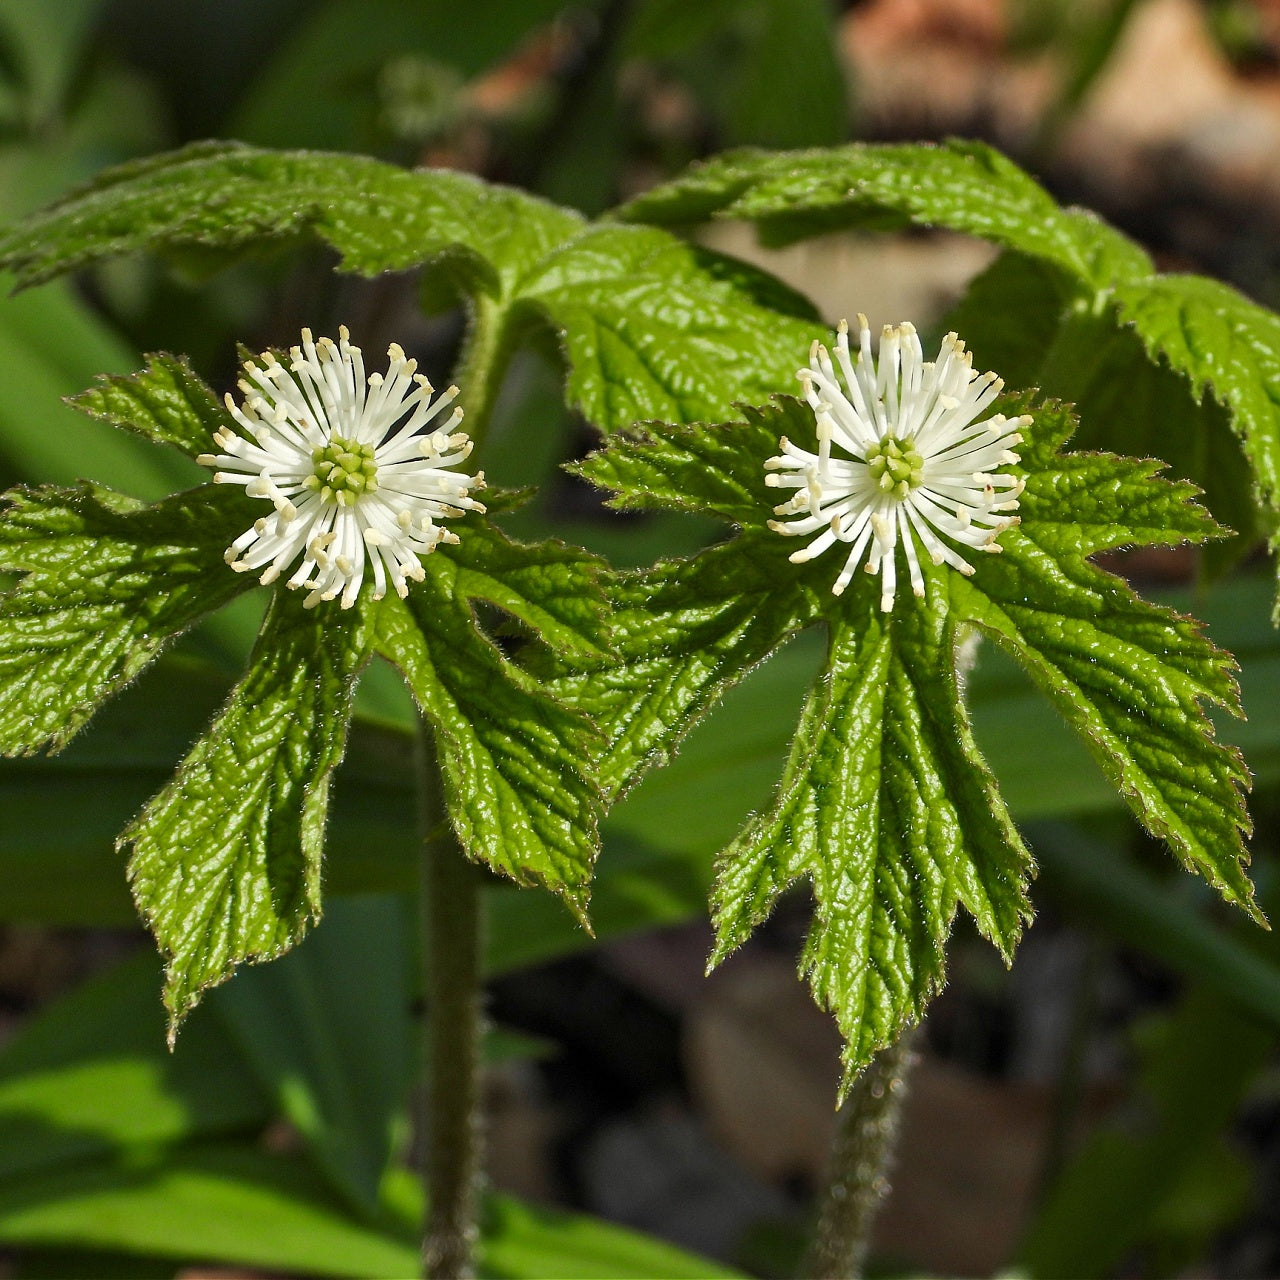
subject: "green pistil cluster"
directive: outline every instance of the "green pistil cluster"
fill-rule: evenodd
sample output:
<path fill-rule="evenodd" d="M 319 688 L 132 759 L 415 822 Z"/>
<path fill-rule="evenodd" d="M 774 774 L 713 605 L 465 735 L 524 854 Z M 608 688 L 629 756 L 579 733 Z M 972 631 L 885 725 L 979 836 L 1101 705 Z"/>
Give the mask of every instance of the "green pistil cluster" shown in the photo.
<path fill-rule="evenodd" d="M 319 494 L 322 502 L 335 502 L 342 506 L 352 505 L 362 493 L 374 491 L 378 488 L 374 446 L 355 443 L 334 435 L 325 447 L 313 451 L 314 473 L 303 481 L 305 487 Z"/>
<path fill-rule="evenodd" d="M 866 453 L 865 460 L 871 477 L 885 493 L 891 493 L 900 499 L 905 499 L 912 491 L 923 483 L 924 457 L 916 450 L 913 436 L 908 435 L 900 440 L 893 437 L 888 437 L 871 446 Z"/>

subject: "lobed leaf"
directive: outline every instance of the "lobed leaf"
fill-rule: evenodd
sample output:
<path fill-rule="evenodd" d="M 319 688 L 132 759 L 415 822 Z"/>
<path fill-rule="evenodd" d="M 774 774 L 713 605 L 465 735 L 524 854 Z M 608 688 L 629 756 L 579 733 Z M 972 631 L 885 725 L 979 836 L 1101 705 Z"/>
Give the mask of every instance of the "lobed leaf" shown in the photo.
<path fill-rule="evenodd" d="M 1086 211 L 1062 208 L 1016 165 L 983 144 L 952 141 L 941 146 L 853 144 L 845 148 L 777 153 L 743 150 L 717 157 L 622 207 L 619 217 L 674 226 L 714 217 L 752 219 L 767 242 L 782 243 L 843 227 L 937 226 L 980 237 L 1010 251 L 974 285 L 973 295 L 953 318 L 985 362 L 1017 385 L 1035 385 L 1076 402 L 1091 436 L 1128 451 L 1140 451 L 1155 434 L 1159 453 L 1204 486 L 1211 508 L 1249 539 L 1259 532 L 1243 471 L 1252 468 L 1256 501 L 1274 517 L 1280 500 L 1280 318 L 1217 281 L 1191 275 L 1158 275 L 1142 249 Z M 1225 437 L 1219 407 L 1226 409 L 1243 451 L 1243 461 Z M 1126 325 L 1131 326 L 1142 344 L 1135 354 Z"/>
<path fill-rule="evenodd" d="M 253 584 L 225 569 L 223 549 L 245 525 L 244 497 L 209 485 L 149 506 L 87 483 L 75 488 L 17 489 L 7 495 L 9 505 L 0 515 L 0 568 L 24 574 L 17 586 L 0 598 L 0 753 L 24 755 L 45 745 L 59 750 L 101 706 L 152 661 L 169 639 Z"/>
<path fill-rule="evenodd" d="M 464 538 L 444 552 L 456 571 L 452 590 L 459 600 L 486 600 L 526 625 L 545 645 L 566 657 L 600 658 L 608 648 L 608 625 L 598 580 L 605 563 L 579 548 L 550 540 L 534 544 L 515 543 L 488 522 L 470 521 Z"/>
<path fill-rule="evenodd" d="M 652 228 L 584 224 L 580 215 L 522 193 L 446 170 L 405 170 L 365 157 L 306 152 L 270 152 L 234 144 L 203 144 L 109 171 L 86 187 L 0 236 L 0 260 L 28 285 L 114 255 L 145 250 L 226 255 L 263 241 L 317 237 L 341 254 L 341 268 L 367 275 L 431 264 L 464 290 L 494 298 L 500 358 L 519 337 L 522 316 L 551 325 L 569 363 L 568 397 L 606 432 L 650 416 L 682 421 L 729 416 L 733 400 L 762 400 L 778 385 L 791 385 L 794 355 L 818 335 L 812 308 L 802 297 L 763 272 Z"/>
<path fill-rule="evenodd" d="M 534 678 L 512 664 L 477 627 L 458 567 L 442 550 L 427 559 L 427 581 L 417 584 L 404 603 L 389 598 L 380 613 L 376 642 L 380 652 L 399 667 L 433 731 L 449 817 L 466 854 L 524 885 L 539 883 L 559 893 L 582 921 L 598 842 L 599 792 L 584 772 L 590 729 L 583 717 L 549 696 Z"/>
<path fill-rule="evenodd" d="M 360 608 L 344 612 L 332 606 L 306 611 L 296 593 L 276 591 L 247 671 L 209 728 L 178 767 L 176 774 L 122 834 L 120 844 L 130 849 L 128 873 L 134 900 L 167 960 L 165 994 L 172 1042 L 180 1022 L 206 989 L 227 979 L 239 963 L 270 959 L 289 949 L 320 914 L 320 864 L 330 776 L 342 757 L 356 676 L 369 657 L 373 625 Z"/>
<path fill-rule="evenodd" d="M 407 269 L 448 255 L 475 287 L 496 294 L 533 259 L 578 230 L 580 216 L 513 189 L 494 186 L 464 174 L 440 170 L 406 170 L 367 157 L 306 152 L 272 152 L 231 143 L 199 143 L 185 149 L 115 168 L 0 237 L 0 258 L 14 269 L 23 284 L 34 284 L 116 254 L 190 246 L 231 251 L 260 240 L 312 233 L 339 252 L 344 269 L 367 275 Z"/>
<path fill-rule="evenodd" d="M 656 423 L 620 434 L 572 469 L 584 478 L 615 492 L 610 504 L 621 508 L 676 509 L 715 514 L 744 526 L 740 537 L 684 561 L 665 561 L 643 571 L 620 575 L 610 585 L 614 654 L 584 672 L 562 675 L 557 685 L 601 727 L 601 753 L 595 766 L 605 792 L 612 798 L 626 793 L 652 766 L 666 764 L 685 735 L 724 693 L 801 627 L 814 608 L 801 576 L 785 558 L 792 548 L 770 531 L 759 529 L 761 513 L 769 504 L 763 484 L 763 460 L 777 451 L 779 431 L 803 428 L 807 407 L 781 396 L 766 410 L 743 407 L 745 422 L 718 426 L 671 427 Z"/>
<path fill-rule="evenodd" d="M 1251 830 L 1243 799 L 1250 778 L 1238 750 L 1216 742 L 1203 702 L 1241 714 L 1232 658 L 1211 644 L 1194 621 L 1140 600 L 1123 581 L 1085 562 L 1092 551 L 1133 541 L 1171 544 L 1214 536 L 1212 521 L 1188 500 L 1194 489 L 1155 478 L 1155 466 L 1098 454 L 1069 456 L 1056 471 L 1032 471 L 1022 501 L 1023 525 L 1002 537 L 1003 554 L 971 581 L 955 584 L 956 609 L 1011 651 L 1084 741 L 1148 831 L 1169 843 L 1185 865 L 1258 918 L 1242 838 Z M 1125 528 L 1124 516 L 1131 515 L 1136 533 Z"/>
<path fill-rule="evenodd" d="M 774 806 L 747 825 L 719 857 L 713 906 L 717 937 L 710 964 L 720 963 L 767 917 L 781 892 L 808 878 L 816 905 L 801 964 L 819 1004 L 833 1012 L 846 1040 L 844 1091 L 876 1050 L 896 1040 L 903 1026 L 918 1019 L 944 980 L 944 949 L 958 898 L 963 899 L 985 933 L 1010 957 L 1030 908 L 1025 887 L 1032 862 L 978 753 L 955 687 L 953 641 L 944 604 L 884 621 L 874 591 L 860 584 L 858 614 L 834 626 L 825 677 L 810 693 Z"/>
<path fill-rule="evenodd" d="M 100 375 L 96 386 L 72 398 L 71 403 L 89 415 L 158 443 L 174 446 L 193 458 L 211 452 L 214 431 L 236 424 L 184 358 L 158 353 L 149 356 L 146 369 L 131 375 Z"/>
<path fill-rule="evenodd" d="M 1007 249 L 970 281 L 964 293 L 940 323 L 963 336 L 977 368 L 998 370 L 1010 388 L 1041 387 L 1044 363 L 1059 334 L 1065 314 L 1080 297 L 1079 282 L 1068 272 L 1051 262 Z M 1052 385 L 1047 392 L 1073 402 L 1075 398 Z"/>
<path fill-rule="evenodd" d="M 780 244 L 841 228 L 883 229 L 905 225 L 936 226 L 972 235 L 1060 266 L 1077 280 L 1105 288 L 1118 280 L 1140 280 L 1151 273 L 1151 261 L 1137 245 L 1084 210 L 1063 209 L 1024 172 L 997 151 L 981 143 L 952 140 L 942 144 L 852 144 L 846 147 L 783 152 L 742 149 L 715 158 L 623 205 L 617 215 L 628 220 L 667 225 L 685 225 L 716 217 L 756 221 L 767 242 Z"/>
<path fill-rule="evenodd" d="M 1208 390 L 1228 410 L 1253 474 L 1259 500 L 1274 512 L 1280 507 L 1280 316 L 1255 304 L 1224 284 L 1199 276 L 1165 275 L 1139 285 L 1125 286 L 1115 291 L 1120 317 L 1133 326 L 1153 359 L 1163 360 L 1186 377 L 1197 396 Z"/>
<path fill-rule="evenodd" d="M 810 305 L 770 277 L 741 263 L 687 243 L 655 228 L 595 225 L 548 255 L 520 283 L 521 306 L 541 313 L 557 330 L 569 366 L 567 396 L 593 424 L 608 433 L 648 418 L 679 423 L 730 417 L 733 403 L 764 401 L 775 389 L 794 385 L 797 353 L 827 331 L 815 322 Z"/>
<path fill-rule="evenodd" d="M 1213 559 L 1220 564 L 1244 555 L 1261 534 L 1258 498 L 1249 463 L 1231 429 L 1231 412 L 1220 393 L 1193 377 L 1170 349 L 1172 342 L 1148 341 L 1134 326 L 1132 315 L 1109 297 L 1086 305 L 1062 270 L 1012 252 L 1004 254 L 971 284 L 964 300 L 948 315 L 947 324 L 963 333 L 978 365 L 999 370 L 1012 386 L 1038 386 L 1042 392 L 1072 403 L 1082 422 L 1075 447 L 1108 449 L 1165 459 L 1174 474 L 1192 479 L 1204 489 L 1203 500 L 1217 520 L 1240 535 L 1234 546 L 1214 549 Z M 1127 285 L 1120 291 L 1153 306 L 1172 277 L 1154 277 L 1147 283 Z M 1274 464 L 1259 456 L 1259 474 Z M 1253 440 L 1251 449 L 1266 448 Z"/>
<path fill-rule="evenodd" d="M 811 430 L 812 415 L 807 407 L 788 397 L 776 396 L 769 412 L 742 405 L 743 422 L 712 431 L 701 428 L 649 431 L 642 425 L 615 435 L 608 446 L 567 469 L 615 495 L 608 505 L 625 510 L 684 510 L 715 515 L 741 525 L 758 524 L 763 460 L 778 452 L 779 420 L 784 422 L 783 432 Z"/>
<path fill-rule="evenodd" d="M 714 705 L 724 691 L 746 675 L 796 630 L 796 602 L 787 594 L 778 570 L 791 568 L 781 556 L 756 556 L 744 540 L 708 550 L 689 562 L 665 561 L 647 571 L 622 576 L 612 587 L 614 655 L 586 670 L 562 675 L 554 687 L 588 715 L 601 731 L 593 769 L 608 798 L 624 794 L 649 768 L 666 762 L 687 732 Z"/>

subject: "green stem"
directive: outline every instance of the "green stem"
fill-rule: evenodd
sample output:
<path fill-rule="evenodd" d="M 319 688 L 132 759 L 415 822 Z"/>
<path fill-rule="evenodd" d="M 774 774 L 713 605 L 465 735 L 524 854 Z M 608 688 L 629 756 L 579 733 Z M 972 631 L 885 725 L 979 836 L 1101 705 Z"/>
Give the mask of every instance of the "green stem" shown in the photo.
<path fill-rule="evenodd" d="M 417 758 L 423 847 L 422 920 L 425 964 L 427 1073 L 422 1131 L 428 1137 L 424 1174 L 428 1208 L 423 1254 L 425 1274 L 435 1280 L 464 1280 L 474 1275 L 483 1143 L 480 1104 L 480 1077 L 483 1012 L 481 977 L 482 933 L 481 889 L 483 874 L 468 860 L 453 835 L 441 802 L 441 781 L 431 728 L 419 717 Z"/>
<path fill-rule="evenodd" d="M 460 402 L 467 413 L 462 426 L 478 447 L 485 436 L 499 392 L 509 351 L 503 336 L 503 303 L 483 293 L 477 293 L 471 300 L 468 328 L 453 379 L 461 391 Z"/>
<path fill-rule="evenodd" d="M 888 1189 L 887 1177 L 894 1152 L 901 1107 L 906 1090 L 906 1077 L 915 1059 L 911 1046 L 915 1034 L 907 1032 L 895 1043 L 882 1050 L 861 1073 L 840 1110 L 828 1176 L 815 1233 L 798 1274 L 816 1280 L 847 1280 L 861 1275 L 876 1212 Z"/>
<path fill-rule="evenodd" d="M 479 1197 L 483 1158 L 480 1076 L 483 1027 L 481 870 L 470 862 L 454 836 L 443 801 L 440 772 L 432 729 L 420 714 L 416 750 L 423 851 L 421 930 L 425 976 L 426 1085 L 419 1131 L 426 1136 L 424 1179 L 428 1210 L 422 1253 L 425 1274 L 435 1280 L 465 1280 L 475 1274 Z M 482 441 L 498 394 L 506 356 L 501 302 L 479 293 L 472 300 L 469 326 L 455 375 L 466 417 L 463 425 L 477 446 Z"/>

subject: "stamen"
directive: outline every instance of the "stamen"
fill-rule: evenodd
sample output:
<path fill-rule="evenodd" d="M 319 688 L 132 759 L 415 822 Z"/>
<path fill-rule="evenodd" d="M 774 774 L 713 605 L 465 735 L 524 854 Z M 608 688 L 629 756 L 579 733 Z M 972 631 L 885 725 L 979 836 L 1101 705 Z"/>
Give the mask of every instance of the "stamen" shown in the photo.
<path fill-rule="evenodd" d="M 993 513 L 1016 510 L 1026 480 L 999 470 L 1021 464 L 1017 451 L 1031 417 L 983 416 L 1005 386 L 997 374 L 976 372 L 963 342 L 954 333 L 945 336 L 935 361 L 924 361 L 916 328 L 908 322 L 884 327 L 877 361 L 866 316 L 858 315 L 858 355 L 851 354 L 850 325 L 839 323 L 833 355 L 817 340 L 811 345 L 809 367 L 797 373 L 803 396 L 813 410 L 816 452 L 780 438 L 778 455 L 764 461 L 764 487 L 796 491 L 773 509 L 766 526 L 781 535 L 806 537 L 807 544 L 789 556 L 795 564 L 810 562 L 839 540 L 852 548 L 830 590 L 843 594 L 858 567 L 881 578 L 881 608 L 891 610 L 896 594 L 896 557 L 901 544 L 912 592 L 921 597 L 927 588 L 921 552 L 936 566 L 946 564 L 968 575 L 975 569 L 943 540 L 999 551 L 997 539 L 1018 517 L 993 518 Z"/>

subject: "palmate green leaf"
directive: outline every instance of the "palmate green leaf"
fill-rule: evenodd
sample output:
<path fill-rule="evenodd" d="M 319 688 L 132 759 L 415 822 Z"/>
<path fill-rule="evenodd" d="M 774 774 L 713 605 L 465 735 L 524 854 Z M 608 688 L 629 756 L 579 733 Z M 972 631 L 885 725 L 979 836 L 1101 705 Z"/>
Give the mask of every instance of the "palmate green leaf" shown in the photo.
<path fill-rule="evenodd" d="M 89 415 L 118 428 L 136 433 L 156 443 L 172 445 L 194 459 L 211 451 L 214 433 L 223 428 L 235 429 L 235 422 L 184 358 L 157 352 L 149 356 L 146 369 L 128 376 L 101 375 L 96 386 L 72 398 L 72 403 Z"/>
<path fill-rule="evenodd" d="M 1168 275 L 1139 286 L 1122 286 L 1115 291 L 1122 317 L 1133 325 L 1149 350 L 1186 375 L 1197 392 L 1207 388 L 1233 411 L 1264 496 L 1274 496 L 1280 487 L 1280 317 L 1253 303 L 1225 284 L 1198 276 Z"/>
<path fill-rule="evenodd" d="M 228 683 L 218 672 L 166 655 L 123 697 L 106 708 L 92 727 L 58 756 L 2 762 L 0 777 L 0 918 L 95 926 L 128 924 L 136 918 L 110 844 L 226 698 Z M 744 812 L 766 805 L 786 757 L 803 696 L 819 669 L 823 636 L 815 629 L 787 646 L 730 692 L 680 747 L 679 755 L 613 808 L 602 828 L 603 853 L 592 881 L 591 921 L 598 938 L 687 921 L 706 913 L 714 854 L 734 837 Z M 1112 812 L 1123 803 L 1062 719 L 1005 654 L 988 643 L 966 685 L 979 744 L 1018 823 Z M 345 761 L 336 776 L 325 854 L 326 921 L 336 895 L 416 888 L 421 846 L 413 804 L 412 726 L 362 723 L 357 713 Z M 1123 942 L 1164 958 L 1173 954 L 1218 988 L 1229 987 L 1262 1016 L 1275 1017 L 1274 1000 L 1245 973 L 1215 959 L 1222 946 L 1196 936 L 1166 901 L 1136 908 L 1125 885 L 1098 874 L 1084 888 L 1037 827 L 1026 835 L 1055 899 L 1080 903 L 1076 915 L 1109 925 Z M 1249 710 L 1270 708 L 1280 699 L 1280 638 L 1265 616 L 1271 587 L 1257 575 L 1216 587 L 1202 606 L 1213 637 L 1239 657 L 1243 705 Z M 557 900 L 496 880 L 486 889 L 487 971 L 497 973 L 581 950 L 590 941 Z M 1224 739 L 1242 748 L 1259 789 L 1280 780 L 1280 725 L 1273 716 L 1255 713 L 1248 722 L 1222 717 L 1218 728 Z M 213 1005 L 278 968 L 272 963 L 220 988 Z"/>
<path fill-rule="evenodd" d="M 1005 553 L 978 578 L 952 587 L 956 609 L 1011 651 L 1082 738 L 1148 830 L 1168 842 L 1188 869 L 1198 871 L 1224 895 L 1258 916 L 1240 838 L 1250 829 L 1242 798 L 1250 780 L 1238 751 L 1215 744 L 1202 702 L 1239 712 L 1233 660 L 1206 643 L 1196 623 L 1143 603 L 1122 581 L 1087 564 L 1085 555 L 1124 544 L 1200 540 L 1213 532 L 1202 510 L 1189 503 L 1195 489 L 1153 481 L 1159 465 L 1092 454 L 1053 459 L 1050 414 L 1039 414 L 1040 430 L 1022 456 L 1030 474 L 1020 510 L 1024 523 L 1001 540 Z"/>
<path fill-rule="evenodd" d="M 1184 365 L 1140 333 L 1114 302 L 1104 306 L 1082 306 L 1070 279 L 1058 268 L 1008 251 L 972 282 L 962 302 L 950 312 L 946 324 L 963 334 L 978 366 L 999 370 L 1010 386 L 1037 386 L 1043 393 L 1072 403 L 1082 422 L 1075 447 L 1120 449 L 1135 456 L 1161 457 L 1174 475 L 1192 479 L 1205 491 L 1202 499 L 1218 521 L 1239 535 L 1234 543 L 1214 549 L 1218 561 L 1246 554 L 1260 535 L 1258 499 L 1249 464 L 1232 429 L 1226 400 L 1186 373 Z M 1167 277 L 1157 277 L 1136 292 L 1150 304 L 1163 292 Z M 1266 469 L 1267 442 L 1256 437 L 1248 446 Z"/>
<path fill-rule="evenodd" d="M 818 605 L 786 558 L 791 549 L 779 537 L 714 546 L 690 561 L 664 561 L 647 571 L 621 575 L 609 585 L 615 657 L 584 672 L 562 675 L 558 686 L 604 730 L 595 772 L 611 799 L 625 793 L 652 766 L 666 763 L 682 738 L 721 695 L 798 630 Z M 780 400 L 776 411 L 745 409 L 745 423 L 719 433 L 695 430 L 669 433 L 660 449 L 644 428 L 616 435 L 609 449 L 596 452 L 572 470 L 615 494 L 609 504 L 622 509 L 670 509 L 708 512 L 744 525 L 758 518 L 751 489 L 760 479 L 759 461 L 777 450 L 775 413 L 791 417 L 802 430 L 806 411 L 792 400 Z"/>
<path fill-rule="evenodd" d="M 1115 300 L 1120 318 L 1133 328 L 1151 356 L 1184 375 L 1196 399 L 1207 393 L 1227 410 L 1252 474 L 1257 503 L 1269 511 L 1273 550 L 1278 544 L 1276 530 L 1280 523 L 1280 317 L 1220 282 L 1193 275 L 1165 275 L 1139 285 L 1122 286 L 1116 290 Z M 1224 486 L 1221 465 L 1205 469 L 1215 487 Z M 1235 526 L 1245 533 L 1253 530 L 1240 519 Z M 1230 490 L 1239 494 L 1245 486 L 1237 480 Z M 1223 450 L 1213 449 L 1216 464 Z M 1273 615 L 1280 621 L 1280 600 Z"/>
<path fill-rule="evenodd" d="M 28 285 L 114 255 L 145 250 L 221 255 L 272 240 L 284 244 L 313 235 L 339 252 L 343 269 L 370 275 L 427 264 L 468 293 L 485 295 L 494 302 L 499 356 L 526 335 L 525 323 L 550 326 L 569 363 L 568 396 L 601 430 L 613 430 L 649 416 L 681 421 L 730 417 L 734 402 L 758 399 L 794 378 L 794 353 L 819 335 L 810 304 L 777 280 L 745 264 L 693 245 L 656 228 L 584 224 L 580 215 L 519 192 L 445 170 L 405 170 L 369 158 L 306 152 L 272 152 L 228 144 L 204 144 L 118 168 L 0 237 L 0 258 Z"/>
<path fill-rule="evenodd" d="M 100 705 L 131 681 L 159 652 L 168 639 L 252 585 L 226 570 L 222 550 L 246 522 L 243 497 L 208 485 L 149 507 L 98 486 L 12 490 L 0 518 L 0 569 L 24 574 L 17 586 L 0 598 L 0 753 L 25 754 L 45 745 L 59 749 L 86 723 Z"/>
<path fill-rule="evenodd" d="M 673 747 L 741 671 L 741 634 L 756 633 L 747 661 L 760 661 L 789 634 L 820 622 L 829 630 L 826 664 L 807 701 L 773 805 L 747 825 L 721 856 L 714 901 L 717 929 L 714 963 L 738 946 L 788 887 L 807 879 L 815 895 L 815 916 L 802 963 L 820 1002 L 834 1012 L 847 1040 L 846 1079 L 920 1013 L 943 978 L 943 948 L 955 908 L 961 904 L 1007 957 L 1029 912 L 1025 886 L 1033 866 L 974 741 L 957 683 L 958 644 L 975 625 L 1010 652 L 1069 722 L 1144 824 L 1230 899 L 1256 913 L 1244 866 L 1246 772 L 1237 751 L 1215 742 L 1202 703 L 1239 711 L 1232 663 L 1187 619 L 1139 600 L 1124 583 L 1089 564 L 1089 555 L 1120 544 L 1202 541 L 1217 529 L 1193 500 L 1194 488 L 1157 479 L 1158 463 L 1059 452 L 1074 422 L 1062 406 L 1007 395 L 997 407 L 1006 414 L 1034 413 L 1022 455 L 1028 478 L 1019 527 L 1002 534 L 1003 555 L 978 557 L 972 578 L 925 564 L 925 598 L 900 598 L 888 616 L 879 611 L 878 586 L 860 573 L 842 598 L 830 595 L 835 562 L 788 563 L 792 544 L 765 526 L 773 503 L 762 469 L 780 436 L 813 439 L 812 411 L 792 399 L 752 413 L 747 425 L 652 427 L 620 437 L 580 466 L 583 474 L 617 490 L 619 503 L 692 507 L 735 518 L 740 534 L 689 563 L 684 580 L 720 583 L 683 597 L 671 565 L 624 578 L 618 588 L 620 660 L 566 679 L 604 731 L 606 783 L 615 789 Z M 736 581 L 749 605 L 741 614 L 696 603 L 730 599 Z M 760 478 L 755 515 L 743 500 L 752 474 Z"/>
<path fill-rule="evenodd" d="M 580 216 L 514 190 L 486 184 L 468 175 L 440 170 L 408 171 L 367 157 L 305 152 L 271 152 L 228 143 L 199 143 L 185 149 L 116 168 L 0 237 L 0 256 L 12 265 L 23 283 L 35 283 L 120 253 L 188 246 L 231 251 L 261 240 L 311 233 L 341 253 L 343 268 L 369 275 L 408 268 L 448 255 L 473 287 L 498 295 L 512 276 L 578 229 Z"/>
<path fill-rule="evenodd" d="M 801 965 L 820 1004 L 833 1011 L 846 1038 L 846 1082 L 880 1047 L 895 1040 L 906 1020 L 917 1018 L 943 982 L 945 944 L 958 900 L 963 901 L 984 934 L 1009 958 L 1031 909 L 1025 886 L 1032 864 L 974 741 L 956 686 L 954 640 L 941 590 L 926 598 L 925 606 L 883 622 L 873 588 L 858 591 L 857 614 L 833 624 L 825 677 L 809 696 L 773 808 L 749 824 L 721 854 L 712 904 L 718 934 L 710 963 L 722 962 L 767 917 L 780 893 L 805 878 L 811 882 L 816 906 Z"/>
<path fill-rule="evenodd" d="M 598 579 L 604 563 L 578 549 L 553 540 L 532 544 L 516 543 L 488 522 L 473 521 L 467 524 L 465 538 L 443 549 L 451 571 L 447 575 L 450 595 L 458 601 L 483 601 L 496 606 L 525 625 L 545 644 L 567 658 L 600 658 L 607 648 L 607 626 Z"/>
<path fill-rule="evenodd" d="M 228 978 L 240 962 L 268 960 L 290 948 L 320 913 L 320 864 L 330 776 L 343 754 L 355 680 L 370 654 L 373 624 L 362 608 L 305 610 L 296 593 L 276 592 L 245 674 L 210 727 L 178 767 L 177 773 L 125 831 L 119 842 L 130 849 L 128 873 L 134 900 L 167 960 L 164 1000 L 170 1014 L 170 1039 L 203 990 Z"/>
<path fill-rule="evenodd" d="M 1206 390 L 1227 411 L 1253 473 L 1259 502 L 1276 512 L 1280 461 L 1280 319 L 1223 284 L 1197 276 L 1158 276 L 1143 250 L 1085 211 L 1062 208 L 1013 163 L 982 144 L 951 142 L 941 146 L 855 144 L 846 148 L 778 153 L 744 150 L 717 157 L 622 207 L 622 218 L 675 226 L 715 217 L 753 220 L 767 241 L 781 243 L 842 227 L 938 226 L 983 238 L 1012 251 L 976 285 L 977 294 L 959 314 L 979 318 L 958 328 L 1015 385 L 1034 385 L 1076 401 L 1087 427 L 1126 451 L 1139 452 L 1154 427 L 1181 454 L 1170 463 L 1208 489 L 1212 508 L 1246 537 L 1254 531 L 1239 466 L 1213 403 L 1200 404 Z M 1139 378 L 1112 383 L 1128 393 L 1156 380 L 1164 407 L 1172 403 L 1172 380 L 1135 368 L 1125 325 L 1135 328 L 1150 362 L 1185 375 L 1184 429 L 1171 434 L 1164 412 L 1146 417 L 1131 399 L 1118 420 L 1095 398 L 1077 394 L 1088 371 L 1126 359 Z M 1070 314 L 1089 325 L 1095 350 L 1078 341 L 1070 353 L 1056 350 L 1059 323 Z"/>
<path fill-rule="evenodd" d="M 1154 433 L 1164 442 L 1158 454 L 1205 489 L 1211 509 L 1242 535 L 1242 548 L 1260 531 L 1251 504 L 1267 509 L 1273 529 L 1280 516 L 1280 318 L 1217 281 L 1190 275 L 1159 275 L 1141 248 L 1085 210 L 1064 209 L 1013 163 L 982 144 L 951 141 L 943 145 L 872 145 L 778 153 L 745 150 L 724 154 L 621 207 L 623 219 L 680 226 L 714 217 L 752 220 L 769 243 L 784 243 L 838 228 L 884 229 L 909 225 L 943 227 L 985 239 L 1010 251 L 974 284 L 974 295 L 957 311 L 957 327 L 1013 385 L 1034 386 L 1076 402 L 1091 441 L 1105 434 L 1111 447 L 1139 454 Z M 1243 450 L 1243 461 L 1222 431 L 1224 409 Z M 1244 475 L 1245 460 L 1253 473 L 1252 495 Z"/>
<path fill-rule="evenodd" d="M 797 355 L 827 331 L 814 321 L 812 306 L 772 277 L 735 260 L 689 244 L 659 229 L 596 224 L 537 264 L 520 284 L 521 306 L 544 313 L 558 333 L 569 365 L 567 395 L 591 422 L 606 432 L 646 419 L 686 422 L 731 415 L 735 403 L 765 399 L 776 387 L 794 385 Z"/>
<path fill-rule="evenodd" d="M 942 144 L 854 144 L 839 148 L 775 153 L 749 149 L 727 152 L 636 198 L 617 212 L 625 219 L 662 225 L 687 225 L 715 217 L 753 220 L 767 241 L 779 244 L 841 228 L 886 229 L 904 225 L 939 226 L 978 237 L 1062 267 L 1075 279 L 1105 288 L 1119 280 L 1140 280 L 1152 273 L 1150 260 L 1140 247 L 1084 210 L 1061 208 L 1033 179 L 998 152 L 982 143 L 953 141 Z"/>
<path fill-rule="evenodd" d="M 594 772 L 610 801 L 624 794 L 650 767 L 666 763 L 689 728 L 714 704 L 721 691 L 740 680 L 799 628 L 800 604 L 787 589 L 785 556 L 747 555 L 739 542 L 704 552 L 692 562 L 664 561 L 646 573 L 625 576 L 610 592 L 614 607 L 614 660 L 561 677 L 556 686 L 574 706 L 584 709 L 603 730 Z"/>
<path fill-rule="evenodd" d="M 476 606 L 493 605 L 530 632 L 535 640 L 571 665 L 602 661 L 608 649 L 605 603 L 598 580 L 603 564 L 586 552 L 552 541 L 529 545 L 512 542 L 486 522 L 472 518 L 459 528 L 459 543 L 441 548 L 424 562 L 427 577 L 402 601 L 385 601 L 377 623 L 377 650 L 399 667 L 433 731 L 449 817 L 465 852 L 523 885 L 538 883 L 558 892 L 582 921 L 599 837 L 597 828 L 602 802 L 596 782 L 584 772 L 594 746 L 594 731 L 586 719 L 553 697 L 532 675 L 509 659 L 482 628 Z"/>
<path fill-rule="evenodd" d="M 1013 251 L 1005 251 L 970 281 L 964 293 L 940 323 L 962 335 L 973 356 L 975 368 L 998 370 L 1008 386 L 1018 388 L 1039 387 L 1046 355 L 1055 344 L 1066 312 L 1079 300 L 1078 284 L 1070 274 L 1054 264 Z"/>

